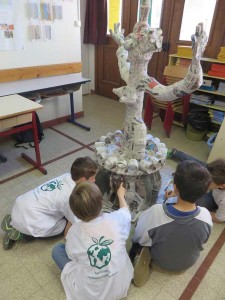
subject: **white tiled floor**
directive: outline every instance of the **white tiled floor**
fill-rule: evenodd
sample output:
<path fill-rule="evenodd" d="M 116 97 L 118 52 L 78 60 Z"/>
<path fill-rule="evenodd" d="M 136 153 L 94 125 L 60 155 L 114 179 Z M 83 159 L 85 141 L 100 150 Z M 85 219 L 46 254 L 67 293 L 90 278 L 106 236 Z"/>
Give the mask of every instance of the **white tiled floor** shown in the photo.
<path fill-rule="evenodd" d="M 5 300 L 42 300 L 49 299 L 56 300 L 66 299 L 60 280 L 60 272 L 51 258 L 51 252 L 53 245 L 63 239 L 57 238 L 50 240 L 38 240 L 30 242 L 19 242 L 17 246 L 6 252 L 0 245 L 0 299 Z M 35 170 L 0 185 L 0 221 L 6 214 L 10 212 L 16 197 L 40 184 L 69 170 L 72 163 L 76 157 L 87 155 L 94 157 L 94 153 L 87 149 L 83 149 L 81 145 L 61 135 L 50 128 L 45 130 L 45 138 L 40 144 L 42 161 L 45 162 L 70 152 L 71 154 L 45 165 L 48 172 L 46 176 Z M 102 135 L 122 128 L 125 106 L 115 101 L 94 95 L 84 96 L 84 107 L 85 117 L 78 120 L 83 124 L 90 126 L 92 131 L 88 132 L 69 123 L 60 124 L 54 127 L 58 130 L 85 144 L 93 143 Z M 162 274 L 153 271 L 147 284 L 142 288 L 136 288 L 131 284 L 127 300 L 148 300 L 152 299 L 159 300 L 175 300 L 179 298 L 225 227 L 221 225 L 215 225 L 209 240 L 197 264 L 184 274 L 179 276 Z M 200 284 L 192 299 L 217 300 L 225 299 L 224 281 L 225 277 L 225 245 L 221 250 Z M 165 142 L 168 148 L 175 147 L 197 157 L 206 162 L 208 154 L 208 147 L 205 141 L 196 142 L 187 139 L 183 128 L 173 125 L 171 137 L 166 139 L 162 129 L 162 124 L 159 118 L 154 118 L 151 134 L 160 138 L 162 142 Z M 20 158 L 20 153 L 25 149 L 14 149 L 14 141 L 8 140 L 0 144 L 1 150 L 8 158 L 8 162 L 0 165 L 0 181 L 31 168 L 31 166 Z M 166 165 L 175 169 L 176 163 L 168 160 Z M 0 241 L 2 242 L 4 232 L 0 231 Z M 25 150 L 31 154 L 32 150 Z"/>

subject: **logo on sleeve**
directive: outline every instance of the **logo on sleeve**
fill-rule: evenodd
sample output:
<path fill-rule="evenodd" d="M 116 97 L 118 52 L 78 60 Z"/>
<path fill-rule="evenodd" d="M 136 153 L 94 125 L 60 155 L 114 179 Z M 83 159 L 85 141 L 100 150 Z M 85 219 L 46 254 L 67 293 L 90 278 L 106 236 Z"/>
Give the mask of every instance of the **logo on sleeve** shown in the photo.
<path fill-rule="evenodd" d="M 89 247 L 87 251 L 88 256 L 90 261 L 90 265 L 99 269 L 100 269 L 108 265 L 111 259 L 111 252 L 109 247 L 107 247 L 115 241 L 111 240 L 104 240 L 103 241 L 104 237 L 103 235 L 99 240 L 93 237 L 92 236 L 92 241 L 95 243 Z"/>

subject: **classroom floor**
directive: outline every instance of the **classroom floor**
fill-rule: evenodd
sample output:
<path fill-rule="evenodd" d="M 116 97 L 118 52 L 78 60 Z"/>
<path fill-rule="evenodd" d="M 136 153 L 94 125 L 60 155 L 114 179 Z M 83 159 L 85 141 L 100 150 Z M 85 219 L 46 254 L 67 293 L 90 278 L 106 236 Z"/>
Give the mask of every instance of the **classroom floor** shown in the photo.
<path fill-rule="evenodd" d="M 43 165 L 48 171 L 48 175 L 43 175 L 20 157 L 20 153 L 24 152 L 33 155 L 34 149 L 14 148 L 14 141 L 8 140 L 0 143 L 0 152 L 8 157 L 7 163 L 0 164 L 0 220 L 10 212 L 16 197 L 46 181 L 69 171 L 71 164 L 77 157 L 88 155 L 94 158 L 93 143 L 102 135 L 122 128 L 125 109 L 125 105 L 96 95 L 83 96 L 85 117 L 78 121 L 91 127 L 92 131 L 88 132 L 69 123 L 64 123 L 44 130 L 45 138 L 40 144 Z M 220 300 L 225 299 L 225 228 L 224 224 L 214 224 L 212 233 L 197 263 L 183 275 L 167 275 L 153 271 L 146 285 L 140 289 L 131 284 L 127 299 L 132 300 L 173 300 L 180 299 L 185 300 L 189 299 L 200 300 Z M 56 243 L 62 241 L 62 238 L 54 238 L 50 240 L 38 240 L 30 242 L 20 242 L 11 249 L 5 252 L 0 244 L 0 299 L 5 300 L 61 300 L 66 299 L 60 279 L 60 272 L 51 257 L 52 246 Z M 153 121 L 151 134 L 157 137 L 169 147 L 175 147 L 197 157 L 206 162 L 209 151 L 206 142 L 188 140 L 185 136 L 185 130 L 179 126 L 173 125 L 170 139 L 166 138 L 163 131 L 161 122 L 157 116 Z M 175 169 L 176 163 L 168 160 L 164 169 L 166 171 Z M 3 233 L 0 228 L 0 242 L 2 245 Z"/>

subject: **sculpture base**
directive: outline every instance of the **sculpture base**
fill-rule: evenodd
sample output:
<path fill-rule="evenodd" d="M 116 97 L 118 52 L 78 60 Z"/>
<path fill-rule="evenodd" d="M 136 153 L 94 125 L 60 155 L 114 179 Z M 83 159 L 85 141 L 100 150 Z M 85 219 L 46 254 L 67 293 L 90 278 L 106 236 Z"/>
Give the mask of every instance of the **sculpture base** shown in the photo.
<path fill-rule="evenodd" d="M 129 206 L 132 218 L 132 222 L 136 221 L 141 212 L 156 203 L 157 196 L 161 186 L 161 176 L 159 171 L 149 174 L 138 176 L 129 176 L 117 174 L 101 168 L 96 176 L 96 183 L 99 187 L 103 195 L 103 212 L 110 212 L 119 209 L 119 204 L 116 192 L 122 180 L 126 188 L 126 200 Z"/>

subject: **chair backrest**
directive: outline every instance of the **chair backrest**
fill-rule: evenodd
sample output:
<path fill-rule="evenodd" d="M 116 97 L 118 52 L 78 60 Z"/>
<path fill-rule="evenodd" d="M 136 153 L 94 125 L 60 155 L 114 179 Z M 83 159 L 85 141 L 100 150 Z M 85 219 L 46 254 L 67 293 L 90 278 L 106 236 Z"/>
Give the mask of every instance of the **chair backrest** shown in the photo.
<path fill-rule="evenodd" d="M 164 75 L 165 83 L 166 85 L 170 85 L 182 79 L 186 76 L 188 68 L 182 66 L 178 66 L 174 65 L 175 66 L 167 66 L 165 67 L 163 75 Z"/>

